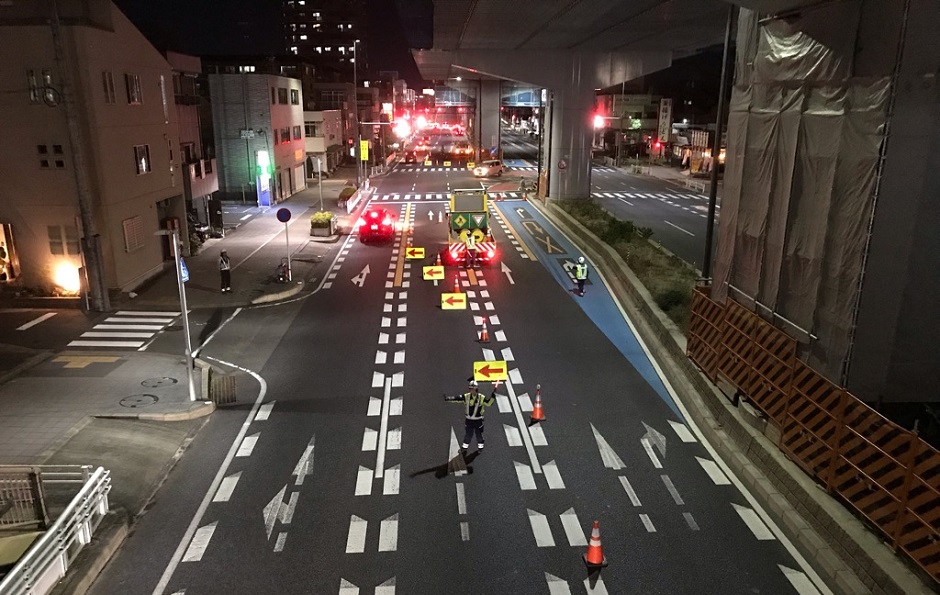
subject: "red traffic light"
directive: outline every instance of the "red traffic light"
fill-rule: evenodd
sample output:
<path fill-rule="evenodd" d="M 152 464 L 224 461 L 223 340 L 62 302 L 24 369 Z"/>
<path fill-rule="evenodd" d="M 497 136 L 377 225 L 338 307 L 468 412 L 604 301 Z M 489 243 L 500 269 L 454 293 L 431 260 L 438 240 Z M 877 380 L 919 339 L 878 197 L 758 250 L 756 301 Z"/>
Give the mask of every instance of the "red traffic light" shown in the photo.
<path fill-rule="evenodd" d="M 661 142 L 657 141 L 654 144 L 654 148 L 658 149 L 662 147 Z"/>

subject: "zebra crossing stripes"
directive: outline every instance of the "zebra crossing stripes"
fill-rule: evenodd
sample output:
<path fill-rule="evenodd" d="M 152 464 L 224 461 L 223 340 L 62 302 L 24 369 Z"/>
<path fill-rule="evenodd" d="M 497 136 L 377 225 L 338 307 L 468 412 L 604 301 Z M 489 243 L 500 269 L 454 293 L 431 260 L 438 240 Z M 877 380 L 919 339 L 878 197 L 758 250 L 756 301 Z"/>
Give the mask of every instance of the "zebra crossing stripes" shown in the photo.
<path fill-rule="evenodd" d="M 663 192 L 615 192 L 599 191 L 591 193 L 594 198 L 608 198 L 617 199 L 633 206 L 630 200 L 657 200 L 664 203 L 690 212 L 703 218 L 707 218 L 708 204 L 708 196 L 689 193 Z M 720 209 L 720 204 L 716 204 L 716 214 Z"/>
<path fill-rule="evenodd" d="M 79 338 L 68 343 L 69 348 L 89 348 L 100 349 L 105 348 L 138 349 L 144 346 L 146 342 L 175 320 L 181 312 L 141 311 L 119 311 L 93 327 L 90 331 L 84 332 Z"/>
<path fill-rule="evenodd" d="M 405 202 L 422 201 L 427 202 L 431 201 L 436 202 L 444 202 L 448 201 L 448 193 L 423 193 L 409 194 L 393 193 L 389 194 L 375 195 L 371 200 L 374 202 Z M 524 197 L 522 192 L 495 192 L 489 193 L 489 197 L 493 200 L 522 200 Z"/>

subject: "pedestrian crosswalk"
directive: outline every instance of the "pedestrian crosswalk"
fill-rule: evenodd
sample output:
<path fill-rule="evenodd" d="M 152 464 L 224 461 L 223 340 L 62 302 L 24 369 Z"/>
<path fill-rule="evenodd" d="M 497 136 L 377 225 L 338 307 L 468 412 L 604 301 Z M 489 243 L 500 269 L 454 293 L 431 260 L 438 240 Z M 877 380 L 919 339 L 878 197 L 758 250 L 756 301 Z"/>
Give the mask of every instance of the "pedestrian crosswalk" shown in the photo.
<path fill-rule="evenodd" d="M 397 168 L 402 171 L 423 172 L 459 172 L 457 171 L 469 172 L 469 168 L 462 166 L 427 166 L 406 164 L 408 165 L 401 165 Z M 534 172 L 538 170 L 537 166 L 504 165 L 504 170 L 509 171 L 529 171 Z M 618 171 L 616 168 L 604 166 L 594 166 L 592 170 L 603 172 L 613 172 Z"/>
<path fill-rule="evenodd" d="M 372 197 L 372 202 L 397 202 L 420 201 L 449 201 L 449 193 L 394 193 L 392 194 L 377 194 Z M 487 194 L 491 200 L 522 200 L 525 195 L 521 192 L 491 192 Z"/>
<path fill-rule="evenodd" d="M 670 192 L 611 192 L 600 191 L 592 193 L 594 199 L 615 199 L 625 203 L 630 206 L 635 206 L 638 202 L 656 200 L 698 215 L 703 218 L 707 218 L 708 206 L 708 197 L 702 194 Z M 720 211 L 720 204 L 716 204 L 716 212 Z"/>
<path fill-rule="evenodd" d="M 119 311 L 93 327 L 90 331 L 85 332 L 77 339 L 70 342 L 67 346 L 71 348 L 114 349 L 138 349 L 142 347 L 154 336 L 175 320 L 181 312 L 145 311 Z"/>

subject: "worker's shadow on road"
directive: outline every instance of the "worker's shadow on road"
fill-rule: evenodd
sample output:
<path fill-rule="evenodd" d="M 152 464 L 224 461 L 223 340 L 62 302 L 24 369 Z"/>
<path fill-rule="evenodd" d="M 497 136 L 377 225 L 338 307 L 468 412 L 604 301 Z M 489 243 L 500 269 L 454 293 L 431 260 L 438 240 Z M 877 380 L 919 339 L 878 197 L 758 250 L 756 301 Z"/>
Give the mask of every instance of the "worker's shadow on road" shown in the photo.
<path fill-rule="evenodd" d="M 472 474 L 474 471 L 471 464 L 480 454 L 479 450 L 466 455 L 458 454 L 453 458 L 442 464 L 411 473 L 408 477 L 415 478 L 421 475 L 432 473 L 438 479 L 442 479 L 452 474 L 456 474 L 457 472 L 464 471 L 468 474 Z"/>
<path fill-rule="evenodd" d="M 221 309 L 215 308 L 211 314 L 198 338 L 197 345 L 202 345 L 215 330 L 217 330 L 222 321 L 223 313 Z"/>

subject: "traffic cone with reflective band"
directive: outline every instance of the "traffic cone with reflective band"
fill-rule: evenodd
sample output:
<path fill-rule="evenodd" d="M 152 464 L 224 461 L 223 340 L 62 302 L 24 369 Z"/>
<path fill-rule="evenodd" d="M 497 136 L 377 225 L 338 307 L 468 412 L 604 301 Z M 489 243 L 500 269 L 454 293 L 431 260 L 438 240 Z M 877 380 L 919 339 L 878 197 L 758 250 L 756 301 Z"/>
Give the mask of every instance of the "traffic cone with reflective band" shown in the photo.
<path fill-rule="evenodd" d="M 531 420 L 535 422 L 545 421 L 545 416 L 542 404 L 540 393 L 540 385 L 541 384 L 537 385 L 535 403 L 531 415 Z"/>
<path fill-rule="evenodd" d="M 484 316 L 480 333 L 479 340 L 480 343 L 486 343 L 490 342 L 487 326 L 486 319 Z"/>
<path fill-rule="evenodd" d="M 459 275 L 455 275 L 454 282 L 454 286 L 453 293 L 461 293 L 461 291 L 459 281 Z"/>
<path fill-rule="evenodd" d="M 583 559 L 586 565 L 590 568 L 598 568 L 605 567 L 609 564 L 603 554 L 599 528 L 599 523 L 596 519 L 593 523 L 593 528 L 587 552 L 583 555 Z"/>
<path fill-rule="evenodd" d="M 439 250 L 436 255 L 435 266 L 440 266 L 441 264 L 441 255 Z"/>

